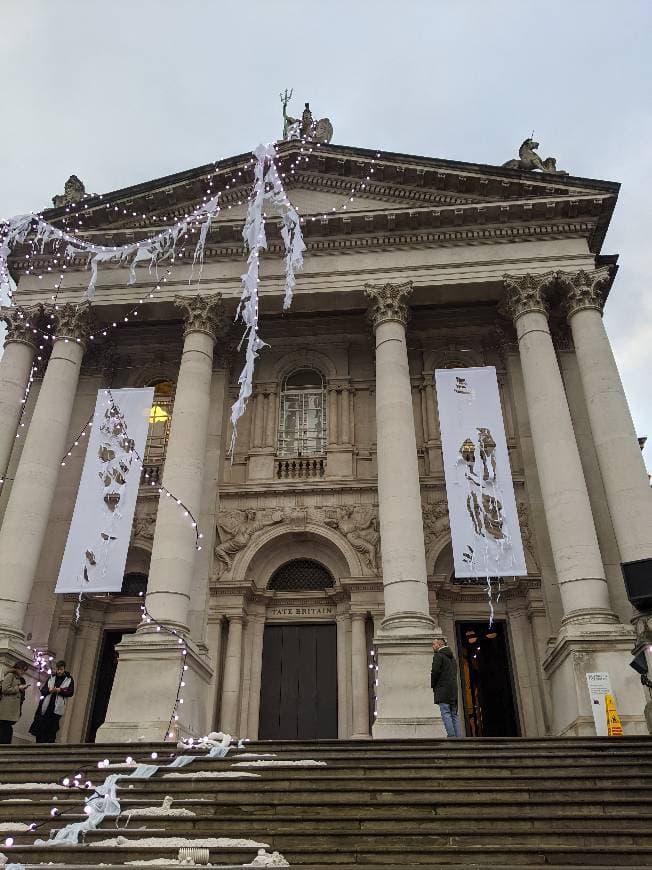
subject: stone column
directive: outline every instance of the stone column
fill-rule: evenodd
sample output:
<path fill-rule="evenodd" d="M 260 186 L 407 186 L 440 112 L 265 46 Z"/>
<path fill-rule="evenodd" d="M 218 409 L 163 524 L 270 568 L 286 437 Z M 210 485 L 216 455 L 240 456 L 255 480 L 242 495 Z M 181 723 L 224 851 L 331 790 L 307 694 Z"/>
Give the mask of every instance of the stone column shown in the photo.
<path fill-rule="evenodd" d="M 31 369 L 36 354 L 39 336 L 34 334 L 35 328 L 41 325 L 42 306 L 34 306 L 29 308 L 19 307 L 0 309 L 0 321 L 4 321 L 7 327 L 7 333 L 4 345 L 4 351 L 0 359 L 0 480 L 6 472 L 14 445 L 25 393 L 29 381 Z"/>
<path fill-rule="evenodd" d="M 352 738 L 365 739 L 369 737 L 369 703 L 368 680 L 368 656 L 366 646 L 366 613 L 352 613 L 352 648 L 351 652 L 352 660 L 352 695 L 353 717 L 353 731 Z"/>
<path fill-rule="evenodd" d="M 338 402 L 337 395 L 337 390 L 332 386 L 328 388 L 328 436 L 329 446 L 333 446 L 338 444 L 338 421 L 337 406 Z"/>
<path fill-rule="evenodd" d="M 220 293 L 207 297 L 175 297 L 175 304 L 184 311 L 184 344 L 176 389 L 174 406 L 162 480 L 166 489 L 185 505 L 195 518 L 199 517 L 207 436 L 214 342 L 226 325 Z M 175 498 L 162 494 L 159 501 L 149 574 L 146 606 L 155 619 L 187 633 L 190 590 L 196 554 L 195 537 L 189 519 L 175 502 Z"/>
<path fill-rule="evenodd" d="M 412 291 L 412 283 L 365 286 L 365 293 L 371 302 L 370 317 L 375 332 L 376 350 L 376 405 L 378 488 L 385 613 L 380 634 L 375 639 L 379 655 L 378 715 L 373 731 L 375 737 L 439 736 L 428 678 L 432 654 L 431 643 L 437 629 L 429 613 L 425 551 L 414 420 L 406 343 L 407 301 Z"/>
<path fill-rule="evenodd" d="M 551 684 L 553 734 L 581 736 L 595 733 L 586 683 L 586 671 L 609 671 L 620 711 L 632 717 L 628 730 L 636 731 L 642 706 L 640 690 L 629 677 L 623 654 L 632 634 L 630 628 L 619 624 L 611 609 L 606 579 L 577 444 L 563 384 L 548 325 L 546 292 L 554 280 L 553 274 L 505 276 L 506 304 L 516 326 L 528 414 L 545 516 L 562 603 L 563 618 L 556 641 L 549 650 L 543 665 Z"/>
<path fill-rule="evenodd" d="M 344 386 L 340 393 L 340 417 L 341 429 L 339 442 L 344 445 L 348 445 L 351 443 L 350 422 L 350 396 L 348 387 Z"/>
<path fill-rule="evenodd" d="M 337 682 L 338 704 L 338 739 L 344 739 L 350 737 L 349 722 L 349 698 L 350 670 L 348 666 L 347 647 L 347 635 L 350 628 L 351 620 L 349 612 L 340 612 L 336 614 L 337 634 Z"/>
<path fill-rule="evenodd" d="M 616 622 L 615 617 L 611 611 L 606 580 L 585 481 L 565 392 L 548 324 L 548 308 L 545 292 L 555 277 L 550 274 L 542 276 L 506 276 L 507 304 L 516 327 L 530 424 L 545 513 L 564 612 L 564 622 Z"/>
<path fill-rule="evenodd" d="M 269 391 L 266 398 L 265 435 L 265 447 L 269 449 L 274 449 L 276 445 L 277 421 L 277 390 L 272 386 Z"/>
<path fill-rule="evenodd" d="M 220 728 L 223 732 L 236 735 L 238 730 L 242 665 L 242 642 L 244 618 L 242 615 L 233 615 L 229 617 L 229 625 L 225 659 L 220 720 Z"/>
<path fill-rule="evenodd" d="M 162 624 L 188 635 L 190 600 L 197 549 L 190 519 L 176 501 L 181 501 L 195 518 L 199 518 L 207 443 L 214 342 L 227 329 L 220 293 L 212 296 L 175 297 L 175 304 L 184 312 L 184 343 L 162 481 L 172 496 L 160 495 L 151 558 L 146 605 L 151 615 Z M 99 740 L 124 740 L 144 736 L 148 739 L 160 739 L 174 703 L 179 671 L 179 649 L 166 633 L 153 631 L 151 626 L 142 624 L 135 635 L 125 638 L 119 647 L 120 657 L 106 720 L 99 733 Z M 201 654 L 188 638 L 186 689 L 177 727 L 180 736 L 208 726 L 211 716 L 208 702 L 211 671 L 207 656 Z"/>
<path fill-rule="evenodd" d="M 24 656 L 23 622 L 33 587 L 40 552 L 46 533 L 60 469 L 61 460 L 66 451 L 72 409 L 78 383 L 83 354 L 91 323 L 88 303 L 77 306 L 67 304 L 56 311 L 56 338 L 30 422 L 0 532 L 0 649 L 12 649 Z"/>
<path fill-rule="evenodd" d="M 246 734 L 240 734 L 251 739 L 257 739 L 258 735 L 259 722 L 263 651 L 265 620 L 265 610 L 250 618 L 253 630 L 251 654 L 248 723 Z"/>
<path fill-rule="evenodd" d="M 265 398 L 264 394 L 258 389 L 255 394 L 254 399 L 254 413 L 253 428 L 252 447 L 259 448 L 263 446 L 264 428 Z"/>
<path fill-rule="evenodd" d="M 652 492 L 621 380 L 602 318 L 604 299 L 603 290 L 610 280 L 607 269 L 593 272 L 558 273 L 558 279 L 565 295 L 568 321 L 570 325 L 597 457 L 622 562 L 652 558 Z"/>

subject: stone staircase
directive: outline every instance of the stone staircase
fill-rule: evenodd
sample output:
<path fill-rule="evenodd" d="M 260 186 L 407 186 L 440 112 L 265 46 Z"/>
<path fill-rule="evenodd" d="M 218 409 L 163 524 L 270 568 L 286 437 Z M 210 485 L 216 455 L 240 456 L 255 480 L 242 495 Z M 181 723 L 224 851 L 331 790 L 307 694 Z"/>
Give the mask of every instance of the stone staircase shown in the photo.
<path fill-rule="evenodd" d="M 129 755 L 138 761 L 149 761 L 154 752 L 162 765 L 177 751 L 172 744 L 115 744 L 0 747 L 0 842 L 13 835 L 14 845 L 0 848 L 10 861 L 32 866 L 51 862 L 67 867 L 125 866 L 126 862 L 159 860 L 162 867 L 178 858 L 179 845 L 163 840 L 152 847 L 138 842 L 145 838 L 242 838 L 264 843 L 304 870 L 333 867 L 398 868 L 561 868 L 652 867 L 652 739 L 629 737 L 612 739 L 517 739 L 380 741 L 259 742 L 229 753 L 225 759 L 207 760 L 202 751 L 191 764 L 178 770 L 182 777 L 166 778 L 161 770 L 151 779 L 124 779 L 118 792 L 123 815 L 105 820 L 100 829 L 88 833 L 80 846 L 36 846 L 32 841 L 67 823 L 83 820 L 83 793 L 66 787 L 36 788 L 25 783 L 56 784 L 79 773 L 96 784 L 121 768 L 97 769 L 98 761 L 124 762 Z M 212 866 L 241 865 L 254 860 L 256 846 L 209 845 Z M 256 760 L 242 757 L 243 753 L 276 753 L 263 761 L 318 760 L 319 766 L 241 766 Z M 139 810 L 161 804 L 168 794 L 174 807 L 191 810 L 195 816 L 139 816 Z M 192 778 L 199 770 L 259 775 L 239 778 Z M 45 823 L 37 833 L 24 832 L 20 824 Z M 49 814 L 54 805 L 63 814 L 56 819 Z M 119 836 L 118 844 L 101 842 Z"/>

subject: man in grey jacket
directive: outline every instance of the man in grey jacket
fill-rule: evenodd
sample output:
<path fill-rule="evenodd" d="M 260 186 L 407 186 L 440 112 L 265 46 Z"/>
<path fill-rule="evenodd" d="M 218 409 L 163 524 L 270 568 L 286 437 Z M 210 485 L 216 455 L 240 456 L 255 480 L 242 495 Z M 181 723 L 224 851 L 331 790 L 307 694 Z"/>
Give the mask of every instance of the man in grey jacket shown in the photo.
<path fill-rule="evenodd" d="M 17 661 L 6 673 L 0 684 L 0 744 L 11 744 L 13 733 L 13 727 L 20 717 L 22 697 L 21 693 L 25 686 L 24 676 L 29 667 L 23 662 Z"/>
<path fill-rule="evenodd" d="M 431 674 L 431 685 L 434 696 L 434 702 L 439 705 L 447 737 L 462 737 L 461 728 L 458 712 L 458 694 L 457 663 L 445 639 L 435 639 L 432 645 L 434 653 Z"/>

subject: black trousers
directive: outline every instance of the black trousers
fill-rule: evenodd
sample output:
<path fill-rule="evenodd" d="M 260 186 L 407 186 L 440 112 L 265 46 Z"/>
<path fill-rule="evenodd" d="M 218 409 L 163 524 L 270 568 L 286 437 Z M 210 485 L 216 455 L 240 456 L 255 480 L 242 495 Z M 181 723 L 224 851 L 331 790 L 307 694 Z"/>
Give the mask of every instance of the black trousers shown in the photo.
<path fill-rule="evenodd" d="M 13 736 L 13 727 L 15 723 L 4 720 L 0 720 L 0 744 L 11 744 Z"/>

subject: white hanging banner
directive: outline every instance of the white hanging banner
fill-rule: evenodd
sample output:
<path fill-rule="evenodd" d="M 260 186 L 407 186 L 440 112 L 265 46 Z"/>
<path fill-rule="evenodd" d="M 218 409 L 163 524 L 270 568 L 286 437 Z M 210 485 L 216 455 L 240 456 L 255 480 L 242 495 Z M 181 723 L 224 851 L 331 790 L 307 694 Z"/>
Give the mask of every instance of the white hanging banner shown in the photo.
<path fill-rule="evenodd" d="M 55 592 L 60 593 L 88 593 L 121 591 L 140 479 L 140 463 L 137 457 L 144 453 L 154 389 L 150 387 L 137 389 L 103 390 L 99 391 L 74 511 Z"/>
<path fill-rule="evenodd" d="M 489 366 L 436 370 L 435 377 L 455 573 L 458 578 L 486 578 L 512 576 L 525 576 L 527 572 L 507 447 L 495 368 Z"/>

